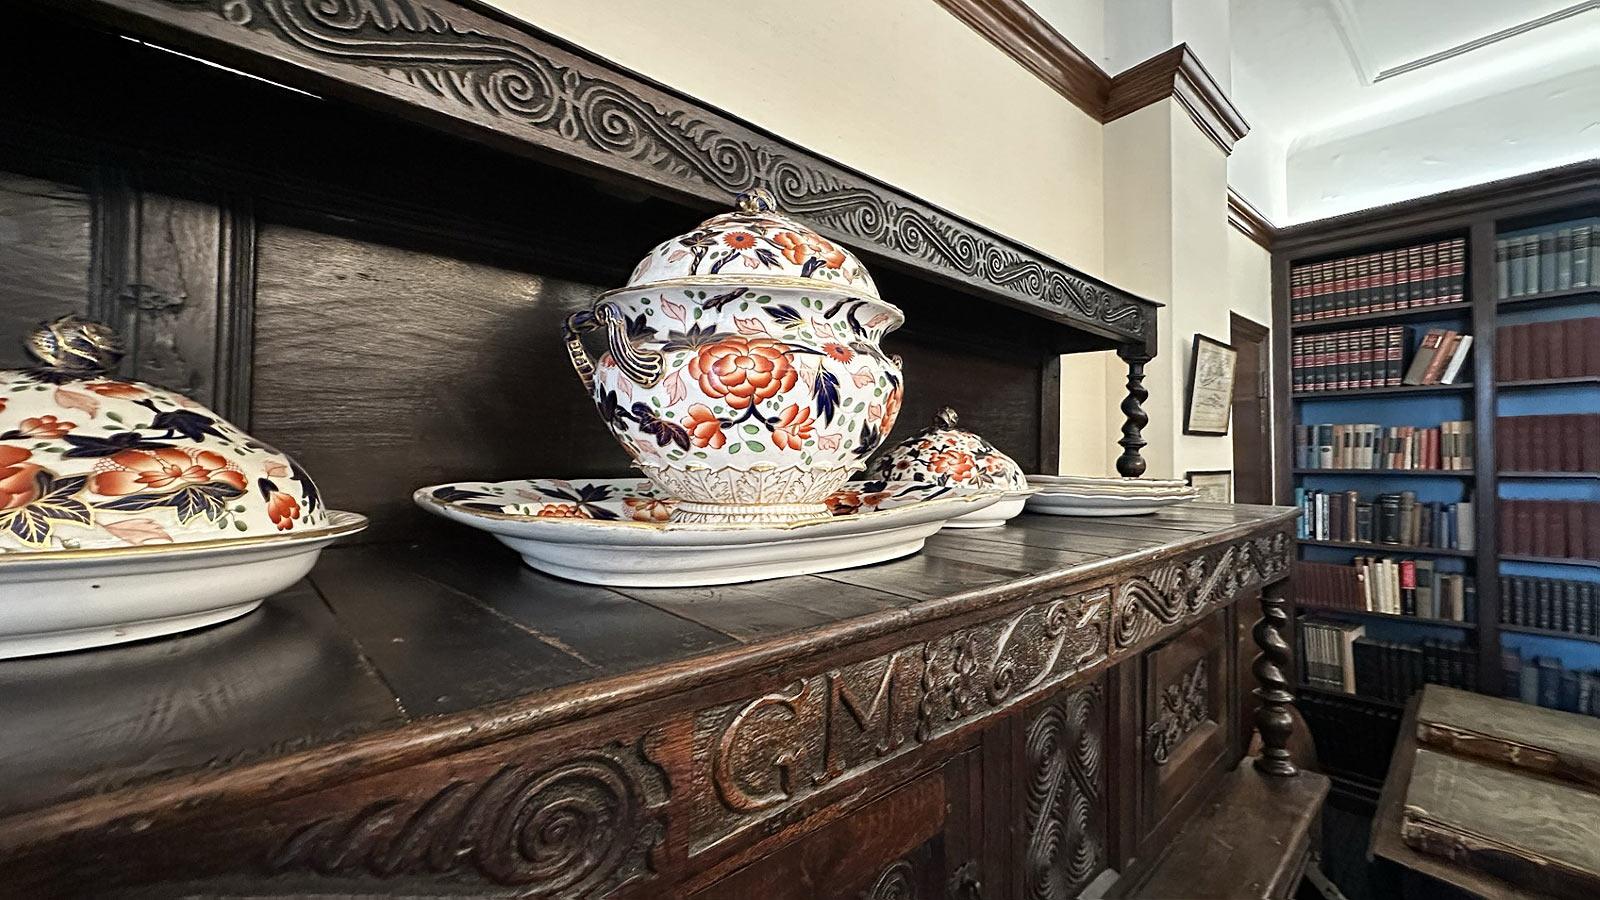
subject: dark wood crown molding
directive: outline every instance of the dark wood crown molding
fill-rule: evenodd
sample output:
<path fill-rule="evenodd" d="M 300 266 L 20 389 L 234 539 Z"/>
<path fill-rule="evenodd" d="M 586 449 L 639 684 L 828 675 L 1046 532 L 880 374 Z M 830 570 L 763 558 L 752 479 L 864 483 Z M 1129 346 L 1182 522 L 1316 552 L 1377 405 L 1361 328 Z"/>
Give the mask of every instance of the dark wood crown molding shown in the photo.
<path fill-rule="evenodd" d="M 1227 203 L 1229 224 L 1265 249 L 1271 250 L 1278 230 L 1260 211 L 1234 189 L 1230 187 L 1227 193 Z"/>
<path fill-rule="evenodd" d="M 318 0 L 77 0 L 68 7 L 88 14 L 130 36 L 146 39 L 295 88 L 395 113 L 411 121 L 705 209 L 725 208 L 735 194 L 759 185 L 772 190 L 783 209 L 828 235 L 879 259 L 1115 343 L 1145 343 L 1154 332 L 1156 305 L 1063 264 L 1043 254 L 560 41 L 502 12 L 469 0 L 390 0 L 376 4 L 323 3 Z"/>
<path fill-rule="evenodd" d="M 934 0 L 1060 94 L 1098 121 L 1104 121 L 1103 114 L 1111 88 L 1111 78 L 1102 69 L 1022 0 Z"/>
<path fill-rule="evenodd" d="M 1206 135 L 1226 153 L 1230 153 L 1235 143 L 1249 132 L 1248 124 L 1187 44 L 1180 44 L 1115 76 L 1102 119 L 1106 122 L 1113 121 L 1168 97 L 1176 99 Z"/>
<path fill-rule="evenodd" d="M 1228 154 L 1250 126 L 1186 44 L 1180 44 L 1116 76 L 1110 76 L 1022 0 L 934 0 L 1076 106 L 1104 124 L 1171 96 L 1182 104 L 1202 131 Z"/>

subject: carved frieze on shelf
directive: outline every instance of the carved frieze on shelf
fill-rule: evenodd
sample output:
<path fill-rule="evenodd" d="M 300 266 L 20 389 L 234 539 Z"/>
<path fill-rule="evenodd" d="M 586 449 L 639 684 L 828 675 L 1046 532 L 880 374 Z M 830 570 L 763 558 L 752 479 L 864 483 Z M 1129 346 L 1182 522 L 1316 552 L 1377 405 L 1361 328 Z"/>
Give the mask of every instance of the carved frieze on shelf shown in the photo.
<path fill-rule="evenodd" d="M 1084 324 L 1116 338 L 1143 339 L 1154 322 L 1154 307 L 996 235 L 708 109 L 450 0 L 159 0 L 164 9 L 153 13 L 143 0 L 97 1 L 306 65 L 322 74 L 553 151 L 720 203 L 756 185 L 770 189 L 785 210 L 854 245 L 925 268 L 1061 320 Z"/>
<path fill-rule="evenodd" d="M 437 787 L 376 797 L 355 811 L 318 818 L 300 826 L 270 854 L 269 868 L 276 872 L 310 871 L 325 875 L 395 877 L 473 873 L 493 883 L 518 887 L 519 895 L 543 898 L 601 897 L 652 873 L 650 854 L 665 832 L 660 813 L 669 793 L 665 777 L 638 747 L 619 743 L 583 752 L 547 766 L 507 763 L 481 773 L 464 772 Z"/>
<path fill-rule="evenodd" d="M 763 821 L 838 778 L 866 771 L 918 744 L 1002 710 L 1106 659 L 1110 592 L 1104 589 L 1034 603 L 1007 615 L 862 661 L 800 679 L 785 688 L 698 712 L 694 723 L 693 849 L 697 851 Z"/>
<path fill-rule="evenodd" d="M 1239 591 L 1277 579 L 1288 572 L 1292 547 L 1286 533 L 1279 532 L 1232 545 L 1219 552 L 1169 564 L 1146 576 L 1134 576 L 1118 588 L 1113 604 L 1112 629 L 1112 652 L 1134 648 L 1167 627 L 1194 619 L 1229 602 Z"/>

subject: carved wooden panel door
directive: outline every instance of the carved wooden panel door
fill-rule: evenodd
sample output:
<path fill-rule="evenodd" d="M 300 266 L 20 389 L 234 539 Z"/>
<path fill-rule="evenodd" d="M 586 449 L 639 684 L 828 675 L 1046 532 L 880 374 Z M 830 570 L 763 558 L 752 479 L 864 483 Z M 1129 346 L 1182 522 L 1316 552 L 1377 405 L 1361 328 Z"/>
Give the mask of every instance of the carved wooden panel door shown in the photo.
<path fill-rule="evenodd" d="M 1018 768 L 1013 772 L 1012 827 L 1013 896 L 1034 900 L 1067 900 L 1076 896 L 1107 867 L 1108 804 L 1106 785 L 1106 690 L 1103 680 L 1062 692 L 1036 705 L 1014 721 L 1020 744 L 1011 755 Z"/>
<path fill-rule="evenodd" d="M 692 894 L 693 900 L 777 900 L 790 897 L 823 900 L 972 900 L 983 897 L 979 859 L 983 840 L 981 752 L 975 747 L 954 755 L 940 766 L 894 788 Z"/>

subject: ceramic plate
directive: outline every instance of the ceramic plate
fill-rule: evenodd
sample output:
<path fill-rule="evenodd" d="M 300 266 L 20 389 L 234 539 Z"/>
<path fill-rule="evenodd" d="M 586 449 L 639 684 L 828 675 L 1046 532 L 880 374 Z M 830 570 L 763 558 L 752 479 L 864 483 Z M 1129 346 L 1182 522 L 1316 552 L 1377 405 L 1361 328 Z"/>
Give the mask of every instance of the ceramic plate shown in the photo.
<path fill-rule="evenodd" d="M 1151 496 L 1155 495 L 1185 493 L 1191 489 L 1187 483 L 1179 480 L 1135 479 L 1112 477 L 1027 475 L 1030 485 L 1047 492 L 1067 492 L 1084 495 Z"/>
<path fill-rule="evenodd" d="M 1158 496 L 1126 497 L 1082 495 L 1059 492 L 1041 492 L 1027 499 L 1026 504 L 1027 511 L 1053 515 L 1102 517 L 1148 515 L 1164 508 L 1192 501 L 1199 495 L 1192 490 L 1187 493 Z"/>
<path fill-rule="evenodd" d="M 1000 500 L 1000 494 L 957 496 L 935 486 L 917 485 L 915 490 L 890 491 L 883 482 L 854 482 L 828 499 L 834 518 L 777 526 L 668 523 L 673 501 L 657 496 L 650 482 L 634 479 L 561 480 L 536 479 L 493 483 L 469 482 L 423 488 L 414 493 L 414 501 L 431 512 L 489 533 L 518 552 L 535 569 L 575 581 L 616 586 L 650 587 L 728 584 L 827 571 L 884 561 L 917 552 L 926 538 L 952 518 L 986 508 Z"/>
<path fill-rule="evenodd" d="M 264 598 L 295 583 L 309 571 L 324 547 L 337 538 L 366 528 L 364 515 L 328 510 L 329 526 L 251 538 L 221 539 L 214 541 L 0 555 L 0 659 L 66 651 L 148 638 L 218 623 L 251 611 Z"/>

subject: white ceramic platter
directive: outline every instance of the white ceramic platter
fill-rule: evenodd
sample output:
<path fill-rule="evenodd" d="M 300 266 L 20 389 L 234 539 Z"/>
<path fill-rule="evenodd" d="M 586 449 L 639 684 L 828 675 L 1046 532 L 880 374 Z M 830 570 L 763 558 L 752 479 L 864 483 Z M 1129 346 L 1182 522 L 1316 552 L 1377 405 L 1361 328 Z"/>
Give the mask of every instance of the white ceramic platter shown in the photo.
<path fill-rule="evenodd" d="M 778 526 L 667 523 L 673 502 L 659 497 L 649 482 L 627 479 L 572 481 L 539 479 L 522 481 L 458 483 L 418 489 L 413 500 L 431 512 L 494 535 L 537 570 L 575 581 L 614 586 L 645 587 L 697 586 L 736 583 L 836 570 L 894 559 L 920 550 L 926 538 L 956 516 L 980 510 L 1000 500 L 999 493 L 923 499 L 920 491 L 897 495 L 868 483 L 854 483 L 828 500 L 835 517 Z"/>
<path fill-rule="evenodd" d="M 1191 491 L 1187 493 L 1144 497 L 1123 497 L 1073 494 L 1061 492 L 1041 492 L 1027 499 L 1026 503 L 1027 511 L 1053 515 L 1099 517 L 1148 515 L 1164 508 L 1192 501 L 1197 497 L 1197 493 Z"/>
<path fill-rule="evenodd" d="M 984 508 L 963 514 L 945 523 L 944 527 L 952 529 L 989 528 L 1003 526 L 1006 522 L 1023 512 L 1027 499 L 1034 494 L 1034 490 L 1005 492 L 998 501 Z"/>
<path fill-rule="evenodd" d="M 1149 496 L 1189 492 L 1191 488 L 1186 482 L 1177 480 L 1131 479 L 1111 477 L 1028 475 L 1027 479 L 1030 485 L 1047 492 L 1064 492 L 1086 495 Z"/>
<path fill-rule="evenodd" d="M 0 555 L 0 659 L 76 650 L 165 635 L 222 622 L 252 611 L 264 598 L 295 583 L 311 569 L 322 549 L 336 538 L 365 529 L 366 517 L 353 513 L 328 510 L 328 526 L 255 538 L 235 538 L 203 543 L 149 545 Z"/>

